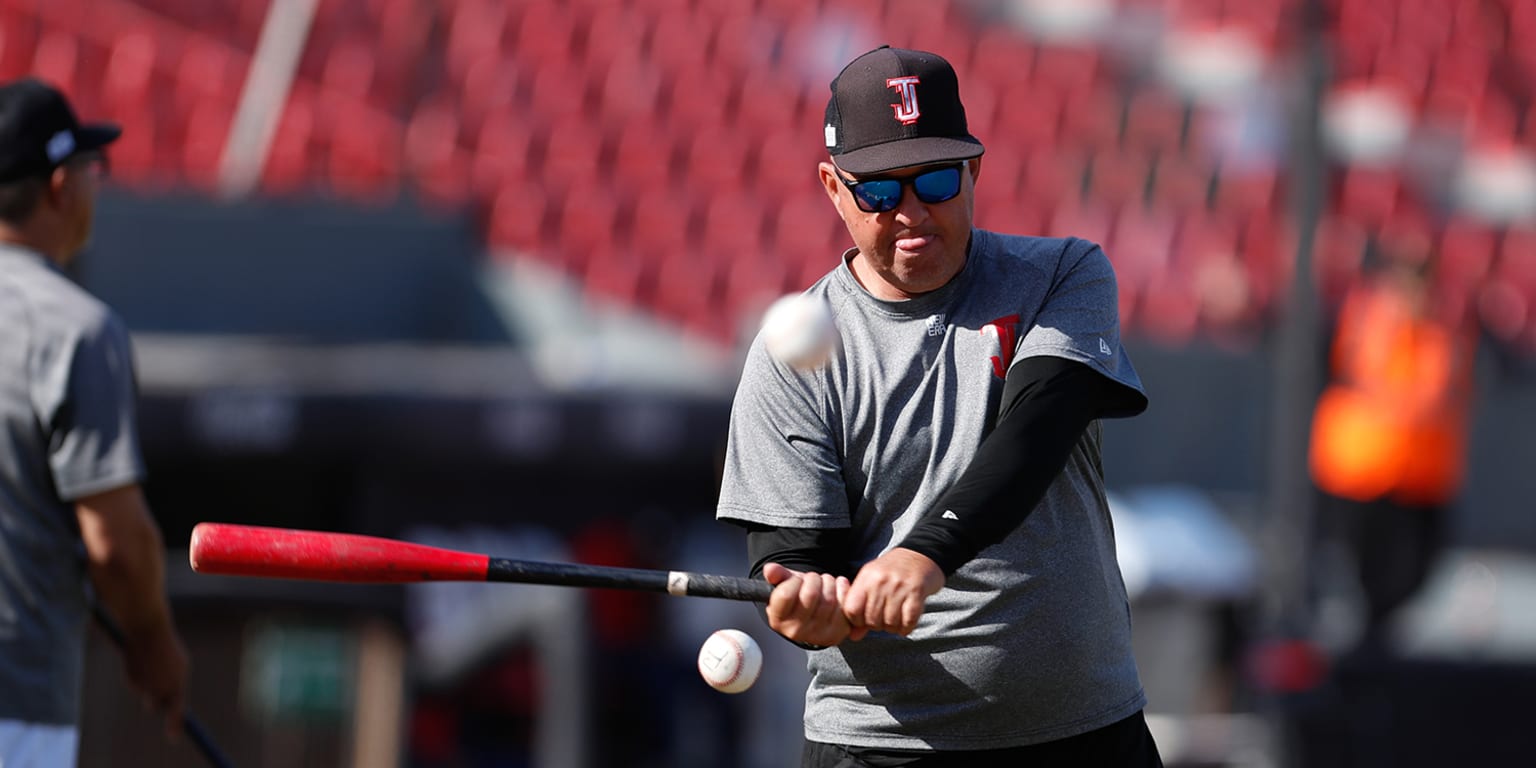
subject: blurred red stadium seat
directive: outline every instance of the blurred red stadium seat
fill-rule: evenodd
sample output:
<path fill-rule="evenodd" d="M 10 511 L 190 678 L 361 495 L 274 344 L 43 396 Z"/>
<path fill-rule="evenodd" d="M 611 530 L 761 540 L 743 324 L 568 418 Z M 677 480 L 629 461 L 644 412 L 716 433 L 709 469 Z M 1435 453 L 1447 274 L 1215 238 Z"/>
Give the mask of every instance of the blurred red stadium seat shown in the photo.
<path fill-rule="evenodd" d="M 185 115 L 206 99 L 225 101 L 233 105 L 240 94 L 248 61 L 242 54 L 237 54 L 220 41 L 199 35 L 193 35 L 182 39 L 181 54 L 175 67 L 176 89 L 173 95 L 175 111 Z"/>
<path fill-rule="evenodd" d="M 538 254 L 544 246 L 546 212 L 549 207 L 547 191 L 540 185 L 525 179 L 514 179 L 507 182 L 494 196 L 489 207 L 488 239 L 493 246 L 533 255 Z"/>
<path fill-rule="evenodd" d="M 404 154 L 405 166 L 419 192 L 429 205 L 450 209 L 466 203 L 473 190 L 467 182 L 470 177 L 469 157 L 460 140 L 460 126 L 457 115 L 450 104 L 439 102 L 425 104 L 418 108 L 406 127 L 404 137 Z"/>
<path fill-rule="evenodd" d="M 1373 69 L 1374 78 L 1391 80 L 1397 84 L 1407 93 L 1415 97 L 1422 95 L 1427 88 L 1432 67 L 1432 54 L 1426 50 L 1416 46 L 1389 45 L 1381 48 L 1377 54 Z"/>
<path fill-rule="evenodd" d="M 1536 296 L 1536 229 L 1529 226 L 1515 226 L 1507 229 L 1499 246 L 1497 259 L 1493 266 L 1493 275 L 1514 285 L 1528 296 Z"/>
<path fill-rule="evenodd" d="M 1042 45 L 1037 48 L 1031 80 L 1065 92 L 1091 90 L 1099 83 L 1101 55 L 1096 48 L 1085 45 Z"/>
<path fill-rule="evenodd" d="M 1133 204 L 1138 205 L 1145 201 L 1152 165 L 1152 156 L 1147 153 L 1126 149 L 1103 149 L 1094 154 L 1090 171 L 1088 193 L 1089 198 L 1111 205 Z"/>
<path fill-rule="evenodd" d="M 647 50 L 648 58 L 663 71 L 669 74 L 704 68 L 712 42 L 713 28 L 708 21 L 686 11 L 661 15 L 652 29 Z"/>
<path fill-rule="evenodd" d="M 1435 282 L 1467 287 L 1475 285 L 1482 281 L 1490 271 L 1498 243 L 1498 235 L 1493 229 L 1463 218 L 1452 218 L 1440 232 L 1434 276 Z"/>
<path fill-rule="evenodd" d="M 207 192 L 217 190 L 221 161 L 233 119 L 233 107 L 219 101 L 209 100 L 201 103 L 190 112 L 182 134 L 180 164 L 180 176 L 192 188 Z"/>
<path fill-rule="evenodd" d="M 733 99 L 737 82 L 725 73 L 711 70 L 698 69 L 682 71 L 669 78 L 667 93 L 667 106 L 663 115 L 671 130 L 687 135 L 709 126 L 716 126 L 723 123 L 729 110 L 733 108 Z"/>
<path fill-rule="evenodd" d="M 1059 92 L 1049 89 L 1041 89 L 1027 82 L 1015 81 L 1007 84 L 997 94 L 998 100 L 993 122 L 989 129 L 990 133 L 1022 147 L 1051 146 L 1057 141 L 1062 118 L 1063 98 Z"/>
<path fill-rule="evenodd" d="M 818 189 L 785 193 L 767 213 L 772 222 L 771 235 L 765 242 L 769 245 L 768 252 L 790 264 L 807 262 L 822 265 L 822 272 L 834 265 L 838 245 L 847 233 L 825 195 Z"/>
<path fill-rule="evenodd" d="M 261 188 L 268 193 L 289 194 L 314 184 L 313 174 L 317 171 L 317 154 L 315 145 L 316 117 L 312 98 L 307 90 L 300 89 L 292 93 L 279 119 L 262 171 Z"/>
<path fill-rule="evenodd" d="M 320 81 L 324 87 L 335 91 L 349 99 L 363 101 L 371 98 L 375 80 L 375 68 L 376 50 L 370 39 L 354 36 L 340 40 L 332 46 L 326 56 Z"/>
<path fill-rule="evenodd" d="M 46 26 L 39 36 L 34 50 L 31 73 L 68 94 L 77 111 L 84 111 L 80 104 L 80 84 L 76 80 L 79 64 L 79 42 L 74 33 Z"/>
<path fill-rule="evenodd" d="M 507 5 L 496 0 L 459 0 L 445 8 L 448 15 L 444 63 L 450 80 L 462 82 L 470 65 L 488 54 L 500 54 L 505 29 L 509 22 Z"/>
<path fill-rule="evenodd" d="M 1337 183 L 1336 204 L 1339 211 L 1343 216 L 1359 221 L 1371 227 L 1381 226 L 1398 208 L 1403 194 L 1402 180 L 1395 170 L 1364 167 L 1351 167 L 1343 170 Z"/>
<path fill-rule="evenodd" d="M 1175 149 L 1182 145 L 1184 138 L 1186 115 L 1185 105 L 1177 98 L 1163 90 L 1144 90 L 1133 95 L 1127 106 L 1123 141 L 1129 146 L 1145 150 L 1160 150 Z"/>
<path fill-rule="evenodd" d="M 1114 221 L 1111 238 L 1108 242 L 1102 241 L 1120 279 L 1134 283 L 1144 283 L 1168 269 L 1173 260 L 1174 240 L 1177 222 L 1175 214 L 1165 209 L 1145 209 L 1138 207 L 1130 207 L 1121 211 Z"/>
<path fill-rule="evenodd" d="M 143 108 L 112 115 L 124 127 L 123 136 L 110 147 L 113 180 L 141 189 L 162 187 L 165 182 L 163 170 L 159 164 L 156 151 L 159 145 L 158 126 L 158 113 L 151 109 Z"/>
<path fill-rule="evenodd" d="M 585 115 L 588 84 L 584 72 L 567 61 L 552 61 L 542 65 L 534 72 L 531 93 L 531 107 L 543 117 L 550 120 Z"/>
<path fill-rule="evenodd" d="M 729 268 L 723 277 L 722 298 L 725 311 L 724 318 L 727 322 L 752 328 L 768 305 L 789 290 L 790 265 L 770 254 L 747 254 L 745 258 L 738 258 L 730 261 Z"/>
<path fill-rule="evenodd" d="M 647 255 L 661 254 L 685 248 L 695 240 L 692 230 L 692 217 L 693 201 L 683 190 L 663 183 L 635 188 L 629 238 L 635 247 Z"/>
<path fill-rule="evenodd" d="M 837 0 L 757 0 L 754 11 L 761 17 L 778 22 L 783 22 L 803 18 L 809 15 L 819 16 L 827 7 L 836 4 Z"/>
<path fill-rule="evenodd" d="M 689 134 L 682 146 L 685 175 L 691 185 L 697 185 L 703 195 L 709 196 L 740 186 L 750 162 L 755 153 L 755 147 L 739 132 L 719 124 L 703 126 Z"/>
<path fill-rule="evenodd" d="M 1483 284 L 1471 298 L 1474 303 L 1472 310 L 1478 322 L 1495 338 L 1506 343 L 1518 342 L 1528 325 L 1532 314 L 1531 295 L 1523 291 L 1512 282 L 1495 277 Z"/>
<path fill-rule="evenodd" d="M 1110 237 L 1112 233 L 1112 220 L 1109 210 L 1099 204 L 1073 201 L 1063 201 L 1052 213 L 1046 222 L 1045 235 L 1059 237 L 1074 236 L 1106 246 L 1110 245 Z"/>
<path fill-rule="evenodd" d="M 1183 155 L 1170 152 L 1158 155 L 1149 197 L 1154 204 L 1166 205 L 1181 209 L 1203 209 L 1207 207 L 1213 175 L 1213 168 L 1203 157 L 1196 155 Z"/>
<path fill-rule="evenodd" d="M 0 6 L 0 77 L 11 79 L 23 76 L 31 72 L 35 50 L 36 32 L 35 25 L 24 17 Z"/>
<path fill-rule="evenodd" d="M 474 145 L 470 182 L 476 197 L 492 195 L 505 184 L 529 178 L 535 133 L 528 116 L 520 111 L 504 109 L 486 115 L 473 137 Z"/>
<path fill-rule="evenodd" d="M 640 186 L 650 184 L 666 184 L 672 180 L 673 137 L 647 116 L 638 116 L 631 122 L 624 124 L 615 144 L 612 170 L 618 183 L 628 186 Z"/>
<path fill-rule="evenodd" d="M 554 247 L 558 252 L 558 259 L 573 275 L 585 272 L 587 263 L 594 253 L 613 250 L 619 220 L 621 201 L 610 184 L 595 179 L 570 186 L 560 198 Z"/>
<path fill-rule="evenodd" d="M 571 115 L 550 123 L 543 156 L 542 175 L 548 185 L 557 188 L 588 182 L 597 176 L 604 150 L 604 134 L 582 115 Z"/>
<path fill-rule="evenodd" d="M 977 227 L 1003 233 L 1027 235 L 1037 235 L 1043 233 L 1050 211 L 1037 202 L 1018 195 L 1011 195 L 984 193 L 978 188 L 975 218 Z"/>
<path fill-rule="evenodd" d="M 721 304 L 721 285 L 723 261 L 712 258 L 707 252 L 694 246 L 684 246 L 663 253 L 656 266 L 649 305 L 664 317 L 669 317 L 683 324 L 688 330 L 715 338 L 724 331 L 727 336 L 734 328 L 722 329 L 716 325 L 724 321 L 717 311 Z"/>
<path fill-rule="evenodd" d="M 1135 326 L 1138 333 L 1168 346 L 1183 346 L 1195 338 L 1200 319 L 1201 305 L 1194 291 L 1192 276 L 1185 274 L 1163 273 L 1141 287 Z"/>
<path fill-rule="evenodd" d="M 989 194 L 1012 199 L 1022 189 L 1026 163 L 1026 155 L 1021 147 L 1006 141 L 988 142 L 983 138 L 986 150 L 982 160 L 981 175 L 977 183 L 977 195 Z"/>
<path fill-rule="evenodd" d="M 1368 242 L 1368 232 L 1363 224 L 1335 214 L 1323 217 L 1314 236 L 1313 257 L 1314 275 L 1320 296 L 1326 306 L 1337 306 L 1349 286 L 1360 272 Z"/>
<path fill-rule="evenodd" d="M 561 3 L 528 3 L 524 4 L 511 4 L 512 8 L 520 10 L 520 17 L 514 21 L 516 29 L 515 35 L 504 39 L 507 45 L 506 50 L 525 62 L 563 62 L 571 57 L 577 33 L 577 18 L 571 8 Z"/>
<path fill-rule="evenodd" d="M 1106 88 L 1073 89 L 1064 94 L 1061 109 L 1060 143 L 1087 148 L 1110 147 L 1118 140 L 1121 129 L 1122 104 L 1117 94 Z"/>
<path fill-rule="evenodd" d="M 779 38 L 780 27 L 769 20 L 743 9 L 734 9 L 716 22 L 711 61 L 725 70 L 742 75 L 760 72 L 771 63 L 772 54 Z"/>
<path fill-rule="evenodd" d="M 438 91 L 451 91 L 458 106 L 461 121 L 468 126 L 479 126 L 492 115 L 516 107 L 521 113 L 526 111 L 525 106 L 519 103 L 520 90 L 519 73 L 515 60 L 499 51 L 488 51 L 469 61 L 456 85 L 445 86 Z M 524 117 L 529 120 L 537 119 L 533 116 Z"/>
<path fill-rule="evenodd" d="M 642 300 L 643 282 L 649 275 L 644 257 L 632 248 L 616 247 L 593 252 L 588 258 L 583 283 L 588 296 L 616 300 L 626 305 L 636 305 Z"/>
<path fill-rule="evenodd" d="M 644 61 L 643 46 L 654 19 L 637 12 L 625 3 L 596 3 L 590 10 L 590 19 L 587 25 L 584 49 L 585 66 L 591 71 L 603 72 L 617 60 Z"/>
<path fill-rule="evenodd" d="M 596 99 L 599 112 L 604 120 L 623 122 L 642 117 L 648 117 L 655 114 L 660 103 L 664 79 L 652 62 L 634 53 L 612 59 L 599 72 L 603 73 L 598 83 Z"/>
<path fill-rule="evenodd" d="M 765 211 L 759 198 L 753 194 L 732 189 L 722 189 L 708 195 L 703 202 L 703 213 L 700 242 L 706 251 L 723 256 L 732 261 L 759 259 L 764 240 Z"/>
<path fill-rule="evenodd" d="M 750 79 L 736 91 L 736 113 L 733 121 L 741 130 L 765 137 L 790 132 L 800 132 L 819 135 L 818 127 L 825 108 L 825 100 L 813 106 L 817 114 L 814 123 L 804 119 L 806 109 L 802 109 L 801 101 L 802 89 L 789 80 L 768 77 Z"/>
<path fill-rule="evenodd" d="M 1072 202 L 1081 200 L 1088 166 L 1087 157 L 1080 151 L 1064 151 L 1051 147 L 1040 147 L 1030 151 L 1027 158 L 1020 192 L 1032 198 Z"/>
<path fill-rule="evenodd" d="M 1279 177 L 1277 170 L 1271 166 L 1259 167 L 1230 167 L 1222 169 L 1216 177 L 1211 207 L 1218 212 L 1243 213 L 1269 210 L 1284 202 L 1278 189 Z"/>
<path fill-rule="evenodd" d="M 156 95 L 153 88 L 157 64 L 156 58 L 158 50 L 156 38 L 148 29 L 136 29 L 123 32 L 112 44 L 101 88 L 101 104 L 104 115 L 123 114 L 134 108 L 149 104 Z"/>
<path fill-rule="evenodd" d="M 1238 223 L 1230 219 L 1205 212 L 1194 212 L 1187 215 L 1179 225 L 1172 252 L 1176 270 L 1191 273 L 1200 262 L 1211 259 L 1224 259 L 1238 253 L 1239 235 Z"/>
<path fill-rule="evenodd" d="M 959 55 L 963 51 L 950 51 L 936 44 L 947 37 L 944 33 L 948 26 L 950 3 L 931 0 L 887 0 L 883 9 L 885 38 L 894 46 L 936 51 L 947 59 L 952 55 Z"/>
<path fill-rule="evenodd" d="M 763 190 L 763 194 L 778 197 L 805 195 L 814 190 L 822 190 L 816 168 L 820 161 L 826 160 L 826 149 L 820 143 L 820 135 L 791 131 L 777 131 L 762 138 L 757 145 L 757 154 L 747 179 L 752 187 Z"/>
<path fill-rule="evenodd" d="M 976 39 L 968 61 L 951 61 L 959 71 L 969 70 L 975 78 L 1001 87 L 1013 82 L 1027 82 L 1032 76 L 1035 59 L 1035 49 L 1020 32 L 1006 24 L 991 24 L 982 29 Z"/>
<path fill-rule="evenodd" d="M 327 174 L 331 189 L 342 196 L 357 201 L 372 204 L 386 203 L 394 199 L 399 191 L 402 130 L 397 122 L 361 104 L 344 103 L 331 105 L 332 111 L 324 125 L 330 137 Z"/>

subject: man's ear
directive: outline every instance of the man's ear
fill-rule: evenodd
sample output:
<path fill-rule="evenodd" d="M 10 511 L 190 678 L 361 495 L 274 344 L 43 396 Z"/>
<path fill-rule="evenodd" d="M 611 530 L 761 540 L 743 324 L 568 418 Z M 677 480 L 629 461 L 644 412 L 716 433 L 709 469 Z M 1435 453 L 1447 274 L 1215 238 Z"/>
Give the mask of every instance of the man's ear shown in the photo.
<path fill-rule="evenodd" d="M 838 200 L 838 196 L 844 186 L 836 174 L 835 167 L 829 162 L 818 163 L 818 173 L 827 195 L 836 207 Z"/>
<path fill-rule="evenodd" d="M 968 161 L 973 184 L 979 177 L 982 161 L 982 157 L 978 156 L 979 157 L 972 158 Z"/>
<path fill-rule="evenodd" d="M 53 169 L 43 190 L 43 202 L 55 208 L 59 207 L 73 191 L 74 180 L 70 172 L 63 164 Z"/>

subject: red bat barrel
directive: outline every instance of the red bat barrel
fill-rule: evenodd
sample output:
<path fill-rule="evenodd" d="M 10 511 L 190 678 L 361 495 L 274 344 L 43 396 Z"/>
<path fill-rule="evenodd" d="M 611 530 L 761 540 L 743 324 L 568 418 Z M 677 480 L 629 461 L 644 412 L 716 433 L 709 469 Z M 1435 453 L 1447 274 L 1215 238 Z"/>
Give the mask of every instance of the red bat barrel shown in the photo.
<path fill-rule="evenodd" d="M 215 523 L 199 523 L 192 531 L 189 557 L 193 570 L 200 573 L 358 583 L 407 583 L 429 581 L 485 581 L 490 557 L 373 536 Z"/>

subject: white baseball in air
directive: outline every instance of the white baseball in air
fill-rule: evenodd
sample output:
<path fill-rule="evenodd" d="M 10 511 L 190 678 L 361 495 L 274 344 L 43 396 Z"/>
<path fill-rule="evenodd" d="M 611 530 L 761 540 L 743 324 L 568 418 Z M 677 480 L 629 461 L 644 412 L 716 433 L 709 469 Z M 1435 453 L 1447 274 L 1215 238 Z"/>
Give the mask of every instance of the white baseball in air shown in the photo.
<path fill-rule="evenodd" d="M 816 368 L 825 362 L 836 346 L 837 335 L 829 307 L 821 298 L 804 294 L 789 294 L 778 299 L 765 311 L 761 332 L 762 339 L 769 354 L 783 364 L 800 369 Z"/>
<path fill-rule="evenodd" d="M 698 669 L 704 680 L 714 689 L 727 693 L 739 693 L 747 690 L 755 683 L 762 669 L 763 657 L 761 649 L 752 637 L 737 629 L 723 629 L 715 632 L 707 638 L 700 650 L 698 658 Z"/>

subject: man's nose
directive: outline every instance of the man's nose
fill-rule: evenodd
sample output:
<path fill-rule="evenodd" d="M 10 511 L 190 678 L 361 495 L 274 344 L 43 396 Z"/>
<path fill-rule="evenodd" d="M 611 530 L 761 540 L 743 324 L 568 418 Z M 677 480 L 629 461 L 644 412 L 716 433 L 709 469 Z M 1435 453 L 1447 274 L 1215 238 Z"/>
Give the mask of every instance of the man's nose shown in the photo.
<path fill-rule="evenodd" d="M 908 185 L 904 185 L 900 202 L 894 210 L 896 221 L 908 225 L 925 221 L 930 215 L 927 204 L 922 202 L 917 196 L 916 192 Z"/>

